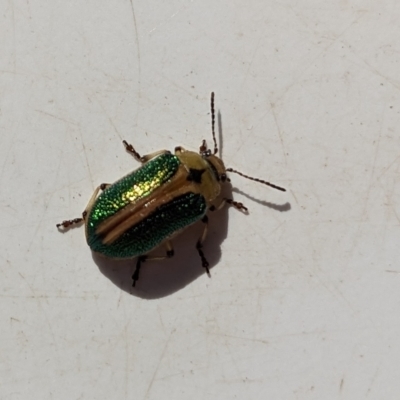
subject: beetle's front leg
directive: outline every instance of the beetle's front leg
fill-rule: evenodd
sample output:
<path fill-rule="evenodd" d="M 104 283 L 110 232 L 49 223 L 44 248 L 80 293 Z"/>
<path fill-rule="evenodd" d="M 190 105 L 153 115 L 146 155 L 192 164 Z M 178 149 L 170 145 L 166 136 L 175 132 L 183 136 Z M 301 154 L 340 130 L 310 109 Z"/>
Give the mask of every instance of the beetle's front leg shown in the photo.
<path fill-rule="evenodd" d="M 103 183 L 96 188 L 90 199 L 88 204 L 82 214 L 82 217 L 69 220 L 65 220 L 62 222 L 56 225 L 57 228 L 68 228 L 72 226 L 80 223 L 84 221 L 85 220 L 89 209 L 91 208 L 95 201 L 100 190 L 102 191 L 106 189 L 111 184 Z"/>
<path fill-rule="evenodd" d="M 169 151 L 167 150 L 162 150 L 158 151 L 142 156 L 138 153 L 132 145 L 127 143 L 124 139 L 123 143 L 127 151 L 131 154 L 132 154 L 135 159 L 142 163 L 144 163 L 162 154 L 169 153 Z"/>

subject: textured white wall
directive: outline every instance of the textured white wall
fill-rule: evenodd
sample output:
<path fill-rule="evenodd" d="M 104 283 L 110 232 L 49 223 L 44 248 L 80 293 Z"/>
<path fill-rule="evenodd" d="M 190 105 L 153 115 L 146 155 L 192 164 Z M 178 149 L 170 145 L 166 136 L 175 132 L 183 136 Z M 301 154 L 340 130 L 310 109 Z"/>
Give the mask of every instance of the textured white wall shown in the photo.
<path fill-rule="evenodd" d="M 0 397 L 7 400 L 24 399 L 228 399 L 399 399 L 400 389 L 398 362 L 400 355 L 400 272 L 399 257 L 400 143 L 399 134 L 400 6 L 398 1 L 237 0 L 105 1 L 13 0 L 0 3 L 0 161 L 0 230 L 3 244 L 0 256 L 1 289 L 0 318 Z M 175 242 L 176 260 L 145 265 L 136 292 L 129 288 L 133 265 L 110 263 L 92 258 L 81 228 L 58 234 L 54 224 L 79 215 L 98 183 L 112 182 L 138 165 L 123 149 L 122 138 L 132 143 L 143 153 L 179 145 L 197 149 L 203 138 L 210 139 L 209 95 L 215 90 L 216 105 L 221 114 L 224 160 L 228 165 L 288 188 L 284 194 L 232 175 L 233 197 L 251 209 L 248 217 L 232 209 L 210 217 L 210 234 L 204 249 L 212 265 L 211 280 L 203 273 L 194 246 L 199 226 Z"/>

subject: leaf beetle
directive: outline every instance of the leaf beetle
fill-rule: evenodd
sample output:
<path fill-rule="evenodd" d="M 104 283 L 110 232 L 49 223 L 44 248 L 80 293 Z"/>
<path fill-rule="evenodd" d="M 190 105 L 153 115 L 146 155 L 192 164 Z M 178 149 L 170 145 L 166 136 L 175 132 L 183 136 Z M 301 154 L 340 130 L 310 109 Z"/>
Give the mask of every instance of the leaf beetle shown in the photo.
<path fill-rule="evenodd" d="M 248 211 L 244 205 L 229 198 L 222 198 L 217 206 L 213 203 L 220 198 L 222 184 L 230 181 L 227 172 L 235 173 L 245 178 L 264 184 L 281 191 L 285 189 L 264 180 L 248 176 L 234 169 L 225 167 L 222 159 L 217 156 L 218 148 L 215 133 L 214 93 L 211 93 L 211 103 L 212 135 L 214 146 L 213 152 L 203 140 L 198 152 L 189 151 L 179 146 L 175 148 L 174 155 L 168 149 L 141 156 L 130 143 L 123 141 L 126 150 L 136 158 L 142 165 L 137 169 L 112 184 L 101 184 L 94 192 L 80 218 L 64 221 L 56 225 L 58 229 L 66 229 L 76 224 L 84 222 L 87 243 L 93 252 L 114 259 L 130 259 L 137 258 L 135 270 L 132 277 L 134 287 L 139 278 L 140 270 L 143 263 L 150 260 L 169 258 L 175 254 L 170 240 L 189 226 L 200 220 L 204 225 L 203 231 L 195 246 L 201 260 L 202 266 L 209 275 L 209 264 L 203 252 L 203 244 L 207 234 L 208 218 L 207 213 L 220 209 L 226 204 L 243 211 Z M 149 257 L 148 253 L 161 245 L 166 245 L 166 254 L 162 257 Z"/>

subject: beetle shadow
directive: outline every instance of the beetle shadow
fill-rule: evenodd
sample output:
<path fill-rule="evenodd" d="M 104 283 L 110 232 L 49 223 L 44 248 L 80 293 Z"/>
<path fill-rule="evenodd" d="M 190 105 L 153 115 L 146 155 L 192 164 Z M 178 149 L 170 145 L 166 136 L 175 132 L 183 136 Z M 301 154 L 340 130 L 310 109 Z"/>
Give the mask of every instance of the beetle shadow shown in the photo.
<path fill-rule="evenodd" d="M 157 299 L 168 296 L 180 290 L 201 276 L 208 279 L 195 246 L 204 229 L 204 225 L 199 221 L 171 240 L 175 253 L 173 258 L 162 260 L 150 260 L 142 264 L 140 272 L 140 279 L 136 282 L 136 286 L 132 288 L 132 275 L 136 267 L 137 258 L 126 260 L 112 260 L 92 252 L 93 259 L 101 273 L 122 290 L 135 296 L 145 299 Z M 203 245 L 203 250 L 206 258 L 209 263 L 210 275 L 212 279 L 212 270 L 218 263 L 221 257 L 221 245 L 227 236 L 228 228 L 228 212 L 230 207 L 225 207 L 218 211 L 208 213 L 209 218 L 208 233 Z M 149 254 L 149 256 L 164 256 L 165 249 L 161 246 Z M 229 184 L 224 186 L 221 195 L 228 197 L 232 190 Z"/>

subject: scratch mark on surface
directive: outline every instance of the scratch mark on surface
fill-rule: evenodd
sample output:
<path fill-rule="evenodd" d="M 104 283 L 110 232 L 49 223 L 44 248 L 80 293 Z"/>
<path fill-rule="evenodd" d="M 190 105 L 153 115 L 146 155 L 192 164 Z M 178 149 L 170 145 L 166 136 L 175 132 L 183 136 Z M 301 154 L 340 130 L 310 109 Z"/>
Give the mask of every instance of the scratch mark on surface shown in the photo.
<path fill-rule="evenodd" d="M 161 363 L 161 362 L 163 359 L 167 350 L 167 348 L 173 333 L 176 331 L 174 329 L 170 334 L 168 338 L 165 343 L 164 348 L 161 354 L 159 359 L 152 377 L 149 383 L 149 385 L 146 391 L 144 398 L 145 399 L 149 398 L 149 394 L 154 382 Z"/>
<path fill-rule="evenodd" d="M 141 91 L 141 56 L 139 40 L 139 36 L 136 18 L 133 2 L 133 0 L 130 0 L 131 7 L 134 26 L 135 34 L 135 40 L 137 49 L 138 69 L 138 104 L 137 106 L 135 120 L 136 118 L 136 124 L 138 123 L 138 119 L 140 107 Z"/>
<path fill-rule="evenodd" d="M 357 313 L 351 302 L 347 299 L 336 283 L 324 272 L 319 264 L 318 260 L 315 259 L 314 255 L 318 253 L 314 246 L 312 242 L 310 244 L 313 250 L 312 255 L 313 253 L 313 264 L 315 268 L 315 272 L 313 275 L 318 281 L 322 287 L 324 287 L 335 299 L 339 301 L 343 301 L 348 307 L 355 316 Z"/>
<path fill-rule="evenodd" d="M 286 86 L 276 98 L 274 102 L 278 102 L 282 101 L 291 88 L 296 85 L 307 72 L 310 68 L 316 64 L 316 61 L 328 53 L 328 52 L 334 45 L 336 43 L 356 24 L 367 14 L 367 12 L 363 12 L 358 16 L 346 27 L 336 36 L 331 39 L 331 42 L 322 48 L 320 52 L 314 57 L 310 58 L 309 62 L 305 65 L 303 69 L 299 70 L 298 74 L 294 77 L 293 81 Z M 268 115 L 268 112 L 264 113 Z"/>
<path fill-rule="evenodd" d="M 9 1 L 9 2 L 11 10 L 12 24 L 12 32 L 13 30 L 12 36 L 13 50 L 14 48 L 13 55 L 13 61 L 12 59 L 13 65 L 13 72 L 15 75 L 16 71 L 16 56 L 17 52 L 16 47 L 16 35 L 15 30 L 16 32 L 15 25 L 16 25 L 15 18 L 14 1 Z"/>
<path fill-rule="evenodd" d="M 390 198 L 389 201 L 389 206 L 393 213 L 399 224 L 400 226 L 400 218 L 395 207 L 394 206 L 394 205 Z"/>
<path fill-rule="evenodd" d="M 378 376 L 380 371 L 381 363 L 380 364 L 376 370 L 374 374 L 374 375 L 370 381 L 370 384 L 366 393 L 366 396 L 369 396 L 370 393 L 372 388 L 373 387 Z"/>
<path fill-rule="evenodd" d="M 395 182 L 392 182 L 392 183 L 391 187 L 386 190 L 385 191 L 385 195 L 387 199 L 387 203 L 384 205 L 387 206 L 391 210 L 396 219 L 398 224 L 400 225 L 400 218 L 398 214 L 395 206 L 397 203 L 395 199 L 392 197 L 394 197 L 395 185 L 396 187 Z M 396 163 L 396 167 L 394 171 L 394 176 L 398 176 L 399 170 L 398 158 L 396 157 L 394 161 L 389 164 L 382 172 L 377 178 L 379 181 L 383 175 L 387 173 L 390 168 Z"/>
<path fill-rule="evenodd" d="M 394 164 L 397 164 L 400 157 L 395 157 L 393 161 L 389 163 L 386 167 L 382 169 L 382 171 L 377 177 L 378 180 L 382 178 L 390 169 Z"/>
<path fill-rule="evenodd" d="M 123 139 L 120 133 L 117 128 L 112 119 L 107 112 L 103 105 L 99 100 L 97 96 L 94 93 L 94 95 L 96 98 L 97 102 L 103 111 L 110 123 L 110 124 L 119 137 L 122 142 Z"/>
<path fill-rule="evenodd" d="M 240 89 L 240 93 L 242 93 L 246 82 L 248 77 L 250 73 L 250 70 L 254 62 L 256 54 L 257 54 L 259 49 L 261 40 L 265 41 L 263 36 L 261 36 L 258 41 L 256 45 L 249 63 L 245 72 L 244 77 L 242 81 Z"/>
<path fill-rule="evenodd" d="M 267 344 L 269 343 L 268 340 L 255 338 L 245 337 L 244 337 L 233 335 L 224 334 L 210 331 L 206 333 L 211 336 L 222 337 L 226 338 L 235 339 L 247 342 L 251 342 L 258 343 Z"/>
<path fill-rule="evenodd" d="M 162 74 L 164 73 L 158 71 L 154 71 L 154 73 L 155 73 L 164 80 L 165 80 L 172 85 L 178 89 L 191 97 L 195 100 L 197 100 L 199 99 L 198 95 L 193 94 L 193 91 L 191 91 L 185 85 L 181 85 L 177 84 L 174 80 L 170 78 L 165 74 Z"/>
<path fill-rule="evenodd" d="M 342 378 L 340 384 L 339 389 L 341 393 L 343 390 L 344 382 L 344 378 Z"/>
<path fill-rule="evenodd" d="M 124 314 L 124 320 L 128 320 L 124 327 L 123 332 L 123 342 L 125 349 L 125 369 L 124 380 L 125 398 L 127 399 L 129 398 L 128 394 L 129 382 L 129 374 L 131 361 L 130 356 L 130 350 L 129 352 L 131 340 L 130 342 L 129 328 L 131 321 L 131 320 L 127 314 L 125 305 L 126 305 L 125 301 L 123 304 L 124 306 L 123 310 Z"/>
<path fill-rule="evenodd" d="M 229 344 L 229 342 L 228 337 L 227 337 L 223 335 L 224 339 L 223 343 L 225 347 L 229 354 L 229 357 L 231 361 L 231 368 L 233 368 L 234 366 L 235 371 L 235 375 L 241 376 L 243 374 L 239 366 L 239 363 L 236 361 L 235 356 L 231 349 L 231 347 Z M 208 360 L 211 360 L 211 358 L 209 355 Z"/>
<path fill-rule="evenodd" d="M 162 22 L 156 27 L 155 27 L 148 32 L 149 36 L 151 34 L 166 23 L 175 17 L 181 12 L 188 8 L 188 5 L 184 4 L 186 5 L 183 6 L 174 13 L 167 19 L 169 20 L 165 20 Z M 190 3 L 193 3 L 193 0 L 190 0 Z"/>
<path fill-rule="evenodd" d="M 121 305 L 121 303 L 123 299 L 123 293 L 124 292 L 120 291 L 119 296 L 117 303 L 117 307 L 118 309 Z"/>
<path fill-rule="evenodd" d="M 29 253 L 31 249 L 31 247 L 34 241 L 38 236 L 39 229 L 41 228 L 43 221 L 44 223 L 44 219 L 43 217 L 47 214 L 48 204 L 49 204 L 47 200 L 48 199 L 44 200 L 43 205 L 44 206 L 40 217 L 37 219 L 40 221 L 36 224 L 34 232 L 28 245 L 24 253 L 25 255 Z"/>
<path fill-rule="evenodd" d="M 277 127 L 277 129 L 281 144 L 284 157 L 285 161 L 286 166 L 287 164 L 287 157 L 283 139 L 282 134 L 281 128 L 279 124 L 275 109 L 275 104 L 271 102 L 270 103 L 271 109 L 274 120 Z"/>
<path fill-rule="evenodd" d="M 12 150 L 14 146 L 14 142 L 12 140 L 9 146 L 7 151 L 6 152 L 5 156 L 3 156 L 3 160 L 4 160 L 1 170 L 0 174 L 0 178 L 2 178 L 5 171 L 6 171 L 9 161 L 11 150 Z"/>
<path fill-rule="evenodd" d="M 89 297 L 95 297 L 98 293 L 95 291 L 86 291 L 81 295 L 76 295 L 75 293 L 69 294 L 71 293 L 58 292 L 55 294 L 51 294 L 40 292 L 36 291 L 31 295 L 4 295 L 0 294 L 0 298 L 15 299 L 39 299 L 39 298 L 48 300 L 57 299 L 80 299 L 84 300 Z"/>
<path fill-rule="evenodd" d="M 35 111 L 51 117 L 61 121 L 66 122 L 69 124 L 71 124 L 76 126 L 80 126 L 79 124 L 70 120 L 60 117 L 44 111 L 36 109 Z"/>
<path fill-rule="evenodd" d="M 38 300 L 38 305 L 42 312 L 49 328 L 50 333 L 53 341 L 54 347 L 55 345 L 56 350 L 58 350 L 56 342 L 55 335 L 49 320 L 47 314 L 44 309 L 40 300 L 39 301 L 40 297 L 37 297 L 35 292 L 33 288 L 23 275 L 19 272 L 18 273 L 18 274 L 23 280 L 27 285 L 29 289 L 32 294 L 32 298 L 34 298 Z"/>
<path fill-rule="evenodd" d="M 92 173 L 90 168 L 90 164 L 87 155 L 86 147 L 84 142 L 81 129 L 78 129 L 80 135 L 82 146 L 83 151 L 86 164 L 87 170 L 89 174 L 92 185 L 92 186 L 93 191 L 95 187 Z"/>
<path fill-rule="evenodd" d="M 382 131 L 384 116 L 385 111 L 383 108 L 381 119 L 381 121 L 378 138 L 375 147 L 374 157 L 373 160 L 372 167 L 369 179 L 368 187 L 365 194 L 365 198 L 363 210 L 362 214 L 364 215 L 366 212 L 367 207 L 369 200 L 370 193 L 372 188 L 374 174 L 375 174 L 377 160 L 379 152 L 381 139 L 382 135 Z"/>
<path fill-rule="evenodd" d="M 377 69 L 375 67 L 368 63 L 368 61 L 361 57 L 353 48 L 354 47 L 349 47 L 349 50 L 353 52 L 351 53 L 356 56 L 359 60 L 365 64 L 372 73 L 382 78 L 387 82 L 393 86 L 396 90 L 400 90 L 400 84 L 393 79 L 387 76 L 382 73 Z"/>
<path fill-rule="evenodd" d="M 157 311 L 159 317 L 160 323 L 162 327 L 164 333 L 166 334 L 166 327 L 163 321 L 162 316 L 162 312 L 160 312 L 160 308 L 158 306 Z"/>
<path fill-rule="evenodd" d="M 293 190 L 290 189 L 290 191 L 294 198 L 297 204 L 299 205 L 298 199 L 297 198 Z"/>

